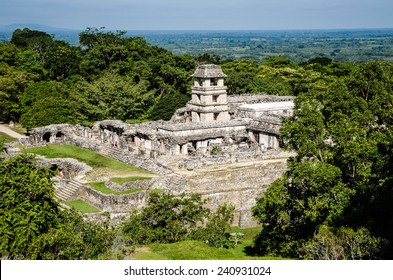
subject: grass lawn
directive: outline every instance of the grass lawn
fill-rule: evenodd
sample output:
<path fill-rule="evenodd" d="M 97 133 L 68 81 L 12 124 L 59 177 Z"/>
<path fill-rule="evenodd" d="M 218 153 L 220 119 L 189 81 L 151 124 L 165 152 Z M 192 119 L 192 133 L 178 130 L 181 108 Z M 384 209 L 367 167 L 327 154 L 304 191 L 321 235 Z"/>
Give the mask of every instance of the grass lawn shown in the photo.
<path fill-rule="evenodd" d="M 4 133 L 0 132 L 0 142 L 8 143 L 11 142 L 15 141 L 16 139 Z"/>
<path fill-rule="evenodd" d="M 220 248 L 213 248 L 202 242 L 198 241 L 183 241 L 178 243 L 168 244 L 153 244 L 146 247 L 139 248 L 131 255 L 131 259 L 142 260 L 268 260 L 279 259 L 274 257 L 254 257 L 248 256 L 243 252 L 239 250 Z"/>
<path fill-rule="evenodd" d="M 78 199 L 78 200 L 69 201 L 65 202 L 64 203 L 70 207 L 74 208 L 77 210 L 82 213 L 96 213 L 101 211 L 97 208 L 93 206 L 82 200 Z"/>
<path fill-rule="evenodd" d="M 124 191 L 115 191 L 107 187 L 106 187 L 104 182 L 92 182 L 87 184 L 92 187 L 92 188 L 102 193 L 107 194 L 113 194 L 117 195 L 134 193 L 137 192 L 144 190 L 145 189 L 131 189 Z"/>
<path fill-rule="evenodd" d="M 44 156 L 48 158 L 73 158 L 85 163 L 94 169 L 92 177 L 94 178 L 104 174 L 108 174 L 108 177 L 112 177 L 119 176 L 117 177 L 129 176 L 134 175 L 134 177 L 138 175 L 147 176 L 153 176 L 153 173 L 139 168 L 134 166 L 123 163 L 89 150 L 74 146 L 70 145 L 46 145 L 48 146 L 40 147 L 28 148 L 24 150 L 25 152 L 38 154 Z"/>
<path fill-rule="evenodd" d="M 261 231 L 261 227 L 247 228 L 242 228 L 234 227 L 231 232 L 240 232 L 244 234 L 243 238 L 241 239 L 236 247 L 227 249 L 223 248 L 213 248 L 202 242 L 198 241 L 186 241 L 170 244 L 152 244 L 148 246 L 139 248 L 130 256 L 131 259 L 142 260 L 272 260 L 283 259 L 269 256 L 260 257 L 248 256 L 245 252 L 245 248 L 252 245 L 254 237 Z"/>

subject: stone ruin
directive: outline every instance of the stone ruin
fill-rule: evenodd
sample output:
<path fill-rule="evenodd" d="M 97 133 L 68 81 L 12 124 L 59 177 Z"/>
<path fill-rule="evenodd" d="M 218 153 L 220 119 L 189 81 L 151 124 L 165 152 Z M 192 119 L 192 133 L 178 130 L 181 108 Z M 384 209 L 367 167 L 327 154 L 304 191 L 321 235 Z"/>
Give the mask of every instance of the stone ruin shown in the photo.
<path fill-rule="evenodd" d="M 199 66 L 193 75 L 192 98 L 185 107 L 177 110 L 170 121 L 159 121 L 136 124 L 127 124 L 118 120 L 106 120 L 97 122 L 91 127 L 65 124 L 53 125 L 31 129 L 29 138 L 23 140 L 23 145 L 44 145 L 48 143 L 71 144 L 102 153 L 123 162 L 134 165 L 161 175 L 161 177 L 154 180 L 154 186 L 174 193 L 187 192 L 198 192 L 209 198 L 212 209 L 223 202 L 235 205 L 235 224 L 239 226 L 255 226 L 250 210 L 255 203 L 255 198 L 263 192 L 270 183 L 281 175 L 286 169 L 286 160 L 289 155 L 280 149 L 279 131 L 282 117 L 291 115 L 294 104 L 292 96 L 275 96 L 260 94 L 227 96 L 224 80 L 226 76 L 218 65 L 209 64 Z"/>

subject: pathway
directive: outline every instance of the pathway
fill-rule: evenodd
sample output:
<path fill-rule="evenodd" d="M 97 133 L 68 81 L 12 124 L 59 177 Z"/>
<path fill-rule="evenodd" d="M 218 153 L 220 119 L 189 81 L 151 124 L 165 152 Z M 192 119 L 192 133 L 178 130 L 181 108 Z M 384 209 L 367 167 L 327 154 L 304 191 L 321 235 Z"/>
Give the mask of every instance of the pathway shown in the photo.
<path fill-rule="evenodd" d="M 12 130 L 5 125 L 1 124 L 0 125 L 0 132 L 4 133 L 14 138 L 18 138 L 16 139 L 23 138 L 27 138 L 27 136 L 23 135 L 20 134 Z"/>

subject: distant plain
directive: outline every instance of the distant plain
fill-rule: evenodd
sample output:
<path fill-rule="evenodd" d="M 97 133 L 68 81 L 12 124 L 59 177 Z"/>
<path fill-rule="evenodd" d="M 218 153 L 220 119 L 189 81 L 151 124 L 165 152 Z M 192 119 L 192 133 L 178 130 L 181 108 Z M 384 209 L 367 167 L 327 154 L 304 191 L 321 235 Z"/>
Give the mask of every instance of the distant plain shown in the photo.
<path fill-rule="evenodd" d="M 393 29 L 356 29 L 342 30 L 300 30 L 264 31 L 253 30 L 231 31 L 127 31 L 126 36 L 133 37 L 137 36 L 144 37 L 149 44 L 164 48 L 176 54 L 187 54 L 191 55 L 207 53 L 211 55 L 217 55 L 222 59 L 253 59 L 262 62 L 266 57 L 279 55 L 287 57 L 298 63 L 314 57 L 328 57 L 339 62 L 347 61 L 356 63 L 374 60 L 381 60 L 393 62 Z M 48 27 L 35 27 L 52 35 L 58 40 L 62 40 L 74 45 L 79 45 L 78 36 L 82 30 L 52 29 Z M 0 42 L 6 42 L 10 41 L 14 27 L 0 27 Z"/>

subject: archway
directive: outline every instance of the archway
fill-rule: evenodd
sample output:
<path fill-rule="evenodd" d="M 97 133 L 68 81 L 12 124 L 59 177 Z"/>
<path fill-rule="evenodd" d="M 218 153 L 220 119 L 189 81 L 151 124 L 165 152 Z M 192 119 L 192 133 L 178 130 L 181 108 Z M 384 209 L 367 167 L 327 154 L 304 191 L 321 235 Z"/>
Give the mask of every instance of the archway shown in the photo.
<path fill-rule="evenodd" d="M 56 140 L 62 140 L 63 142 L 65 135 L 63 133 L 59 131 L 59 132 L 56 133 Z"/>
<path fill-rule="evenodd" d="M 48 144 L 50 142 L 51 134 L 50 132 L 46 132 L 43 136 L 43 141 L 46 141 Z"/>

